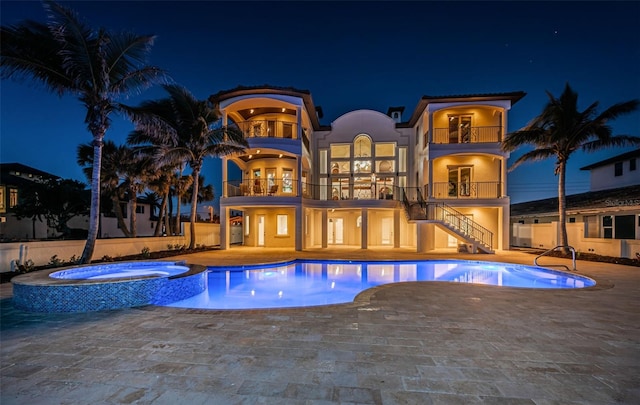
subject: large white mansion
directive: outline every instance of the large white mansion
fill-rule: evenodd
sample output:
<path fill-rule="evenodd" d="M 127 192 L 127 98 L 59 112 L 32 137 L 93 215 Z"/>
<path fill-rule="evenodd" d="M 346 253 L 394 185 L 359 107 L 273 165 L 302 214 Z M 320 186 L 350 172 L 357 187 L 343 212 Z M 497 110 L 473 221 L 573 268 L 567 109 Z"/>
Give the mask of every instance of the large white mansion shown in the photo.
<path fill-rule="evenodd" d="M 391 107 L 386 114 L 370 110 L 351 111 L 339 117 L 329 126 L 319 125 L 321 109 L 315 106 L 309 91 L 265 86 L 261 87 L 241 87 L 211 95 L 210 100 L 220 105 L 224 125 L 237 125 L 244 133 L 249 145 L 245 153 L 224 158 L 222 170 L 223 192 L 220 200 L 221 248 L 226 250 L 230 243 L 230 211 L 243 211 L 244 245 L 250 246 L 308 248 L 328 248 L 341 245 L 366 249 L 371 247 L 414 248 L 420 253 L 442 248 L 465 248 L 475 252 L 491 252 L 509 247 L 509 198 L 506 191 L 508 153 L 501 151 L 501 141 L 506 133 L 508 110 L 526 94 L 522 92 L 452 96 L 423 96 L 406 121 L 402 116 L 405 107 Z M 239 172 L 242 178 L 230 178 L 230 174 Z"/>

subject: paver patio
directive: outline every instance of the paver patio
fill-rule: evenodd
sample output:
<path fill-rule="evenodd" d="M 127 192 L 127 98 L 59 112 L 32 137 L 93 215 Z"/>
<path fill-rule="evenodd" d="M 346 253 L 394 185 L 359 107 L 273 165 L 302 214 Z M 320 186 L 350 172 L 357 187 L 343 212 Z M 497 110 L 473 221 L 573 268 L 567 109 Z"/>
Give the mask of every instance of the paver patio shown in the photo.
<path fill-rule="evenodd" d="M 640 404 L 640 268 L 578 260 L 578 272 L 600 281 L 596 288 L 580 290 L 535 290 L 436 282 L 404 283 L 380 287 L 364 292 L 353 304 L 293 309 L 238 311 L 190 310 L 150 306 L 141 308 L 80 314 L 34 314 L 15 310 L 10 303 L 11 284 L 1 284 L 0 404 L 332 404 L 462 404 L 485 403 L 510 404 Z M 407 251 L 345 249 L 335 252 L 233 248 L 228 251 L 214 251 L 179 257 L 191 263 L 211 265 L 268 262 L 297 257 L 318 258 L 372 259 L 459 258 L 531 264 L 534 256 L 519 252 L 499 252 L 495 255 L 418 254 Z M 541 263 L 571 263 L 566 260 L 546 257 Z"/>

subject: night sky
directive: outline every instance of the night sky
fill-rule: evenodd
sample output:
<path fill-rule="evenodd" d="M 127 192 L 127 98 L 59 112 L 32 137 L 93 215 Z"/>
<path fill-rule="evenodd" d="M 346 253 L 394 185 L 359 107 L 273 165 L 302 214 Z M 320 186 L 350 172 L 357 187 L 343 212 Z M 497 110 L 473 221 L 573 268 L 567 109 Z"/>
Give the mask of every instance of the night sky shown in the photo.
<path fill-rule="evenodd" d="M 389 106 L 406 106 L 403 118 L 407 120 L 424 94 L 432 96 L 520 91 L 528 94 L 510 110 L 508 131 L 518 130 L 541 111 L 547 101 L 546 90 L 559 97 L 567 81 L 578 92 L 581 110 L 596 100 L 600 102 L 599 112 L 617 102 L 640 98 L 640 2 L 298 2 L 180 2 L 143 1 L 131 2 L 60 2 L 76 10 L 91 26 L 157 35 L 149 63 L 167 70 L 172 79 L 203 99 L 221 90 L 266 84 L 309 90 L 316 105 L 325 111 L 321 123 L 326 125 L 353 109 L 372 109 L 386 113 Z M 74 96 L 60 98 L 29 82 L 2 81 L 0 92 L 0 162 L 19 162 L 65 178 L 87 181 L 76 163 L 76 147 L 92 139 L 83 122 L 85 110 Z M 557 179 L 553 174 L 553 158 L 543 162 L 525 164 L 509 174 L 508 189 L 513 203 L 557 196 Z M 589 191 L 589 174 L 578 168 L 632 149 L 621 148 L 588 154 L 577 153 L 568 161 L 567 194 Z M 1 0 L 0 7 L 1 25 L 14 24 L 26 18 L 45 21 L 45 14 L 40 2 L 16 2 Z M 612 121 L 613 133 L 640 136 L 640 111 Z M 106 137 L 121 145 L 133 126 L 115 114 Z M 219 195 L 221 189 L 219 160 L 209 159 L 203 173 Z M 124 102 L 136 106 L 140 101 L 166 96 L 161 88 L 154 88 Z M 524 148 L 512 153 L 510 162 L 525 152 Z"/>

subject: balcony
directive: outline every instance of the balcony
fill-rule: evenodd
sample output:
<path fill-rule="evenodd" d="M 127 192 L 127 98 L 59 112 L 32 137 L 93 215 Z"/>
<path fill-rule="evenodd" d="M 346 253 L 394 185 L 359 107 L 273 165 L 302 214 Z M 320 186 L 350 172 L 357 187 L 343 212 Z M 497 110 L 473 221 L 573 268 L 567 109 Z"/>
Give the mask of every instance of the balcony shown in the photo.
<path fill-rule="evenodd" d="M 244 121 L 237 123 L 238 128 L 243 132 L 245 138 L 273 138 L 296 139 L 298 138 L 298 133 L 297 124 L 289 121 L 271 120 L 252 120 L 250 121 Z"/>
<path fill-rule="evenodd" d="M 502 141 L 502 126 L 483 126 L 481 127 L 471 127 L 463 128 L 459 131 L 448 128 L 433 128 L 433 138 L 430 142 L 437 144 L 480 143 L 494 143 Z"/>
<path fill-rule="evenodd" d="M 438 199 L 487 199 L 500 198 L 502 186 L 500 182 L 462 182 L 458 183 L 450 182 L 437 182 L 432 184 L 433 188 L 431 197 Z"/>
<path fill-rule="evenodd" d="M 225 182 L 224 186 L 227 191 L 227 197 L 257 197 L 270 196 L 295 197 L 300 196 L 297 189 L 298 183 L 296 179 L 253 179 L 255 180 L 233 181 Z"/>
<path fill-rule="evenodd" d="M 307 183 L 302 183 L 302 190 L 298 191 L 298 183 L 296 179 L 287 180 L 273 179 L 269 180 L 263 179 L 253 179 L 255 180 L 235 181 L 225 182 L 224 186 L 227 191 L 226 197 L 262 197 L 266 196 L 287 197 L 301 197 L 318 200 L 395 200 L 400 195 L 399 188 L 396 186 L 377 184 L 364 185 L 351 182 L 342 184 L 342 193 L 336 191 L 336 185 L 322 185 Z"/>

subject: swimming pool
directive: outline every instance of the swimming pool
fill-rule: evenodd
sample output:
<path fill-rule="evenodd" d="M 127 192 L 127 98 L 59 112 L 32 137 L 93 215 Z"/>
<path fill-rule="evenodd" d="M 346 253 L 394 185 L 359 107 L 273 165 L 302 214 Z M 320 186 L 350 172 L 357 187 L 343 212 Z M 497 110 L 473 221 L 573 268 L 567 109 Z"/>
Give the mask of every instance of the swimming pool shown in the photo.
<path fill-rule="evenodd" d="M 589 278 L 569 273 L 538 267 L 504 263 L 450 260 L 404 261 L 384 262 L 295 260 L 290 262 L 258 266 L 208 267 L 207 288 L 203 293 L 166 305 L 171 307 L 209 309 L 249 309 L 317 306 L 352 302 L 360 292 L 373 287 L 396 282 L 431 281 L 466 283 L 522 288 L 563 289 L 585 288 L 595 285 L 595 281 Z"/>

